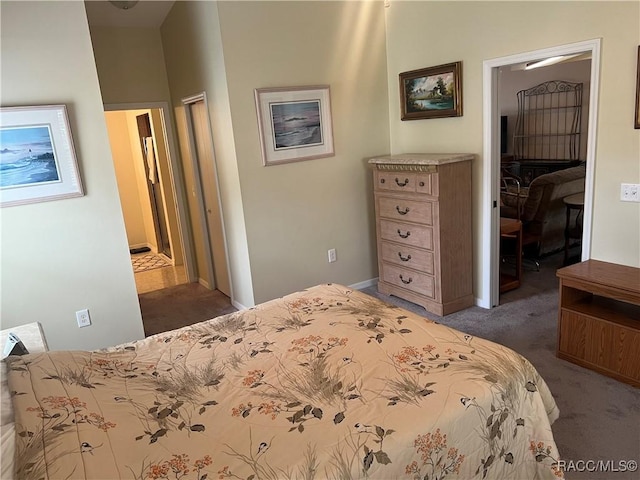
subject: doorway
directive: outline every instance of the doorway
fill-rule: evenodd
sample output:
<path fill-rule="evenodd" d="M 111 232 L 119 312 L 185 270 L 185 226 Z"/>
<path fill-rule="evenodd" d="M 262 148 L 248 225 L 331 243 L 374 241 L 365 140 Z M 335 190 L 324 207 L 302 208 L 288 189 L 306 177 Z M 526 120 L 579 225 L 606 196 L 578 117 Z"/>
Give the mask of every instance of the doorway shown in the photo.
<path fill-rule="evenodd" d="M 174 174 L 175 162 L 172 157 L 165 113 L 169 106 L 149 104 L 147 109 L 129 105 L 105 107 L 105 115 L 124 220 L 137 290 L 141 294 L 189 282 L 189 242 L 184 235 L 188 235 L 178 195 L 181 191 Z"/>
<path fill-rule="evenodd" d="M 588 41 L 524 53 L 485 61 L 483 68 L 483 113 L 484 165 L 483 172 L 484 198 L 482 212 L 482 251 L 490 253 L 483 256 L 480 279 L 484 288 L 478 299 L 478 305 L 489 309 L 499 304 L 499 281 L 500 259 L 499 244 L 500 237 L 499 216 L 500 163 L 501 155 L 500 135 L 499 84 L 499 76 L 501 68 L 551 57 L 589 53 L 591 58 L 588 126 L 586 148 L 586 169 L 582 245 L 582 261 L 590 258 L 590 249 L 593 191 L 593 177 L 595 158 L 595 143 L 599 82 L 599 65 L 600 39 Z"/>

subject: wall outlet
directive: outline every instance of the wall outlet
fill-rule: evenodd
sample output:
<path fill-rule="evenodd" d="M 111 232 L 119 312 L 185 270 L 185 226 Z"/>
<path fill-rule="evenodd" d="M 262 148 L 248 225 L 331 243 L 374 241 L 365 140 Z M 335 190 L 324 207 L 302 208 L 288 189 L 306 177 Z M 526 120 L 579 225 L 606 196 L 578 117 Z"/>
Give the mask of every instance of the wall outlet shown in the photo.
<path fill-rule="evenodd" d="M 91 321 L 88 309 L 84 309 L 76 312 L 76 316 L 78 327 L 86 327 L 91 325 Z"/>
<path fill-rule="evenodd" d="M 621 183 L 621 201 L 634 202 L 640 202 L 640 184 L 631 184 Z"/>
<path fill-rule="evenodd" d="M 328 262 L 331 263 L 336 262 L 337 260 L 337 258 L 336 249 L 329 249 L 328 252 Z"/>

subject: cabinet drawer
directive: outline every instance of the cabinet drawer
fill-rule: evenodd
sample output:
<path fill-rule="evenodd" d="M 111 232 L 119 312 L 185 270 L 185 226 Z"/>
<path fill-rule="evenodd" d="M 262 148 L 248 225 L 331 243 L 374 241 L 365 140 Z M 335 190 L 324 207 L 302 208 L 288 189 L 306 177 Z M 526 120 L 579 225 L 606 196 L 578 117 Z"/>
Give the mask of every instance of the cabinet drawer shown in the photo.
<path fill-rule="evenodd" d="M 380 220 L 380 234 L 382 239 L 396 242 L 407 245 L 433 250 L 433 229 L 429 227 L 386 220 Z"/>
<path fill-rule="evenodd" d="M 383 261 L 405 267 L 408 267 L 425 273 L 434 274 L 434 259 L 433 252 L 416 248 L 391 243 L 382 241 L 380 254 Z"/>
<path fill-rule="evenodd" d="M 382 197 L 378 197 L 379 216 L 402 221 L 409 221 L 429 225 L 433 225 L 433 202 L 421 202 L 406 200 L 400 198 Z"/>
<path fill-rule="evenodd" d="M 378 190 L 400 192 L 416 192 L 416 173 L 398 172 L 376 172 L 376 177 L 375 188 Z"/>
<path fill-rule="evenodd" d="M 388 283 L 401 287 L 427 297 L 434 298 L 434 278 L 428 275 L 415 272 L 407 269 L 385 264 L 383 267 L 383 280 Z"/>

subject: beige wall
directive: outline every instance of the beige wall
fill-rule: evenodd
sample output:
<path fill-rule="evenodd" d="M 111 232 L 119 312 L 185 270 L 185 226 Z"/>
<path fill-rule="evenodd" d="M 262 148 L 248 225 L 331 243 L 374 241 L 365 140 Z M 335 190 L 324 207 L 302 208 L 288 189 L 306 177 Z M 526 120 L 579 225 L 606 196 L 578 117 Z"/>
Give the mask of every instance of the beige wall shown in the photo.
<path fill-rule="evenodd" d="M 137 28 L 97 27 L 93 26 L 91 30 L 91 37 L 99 79 L 103 104 L 137 103 L 167 101 L 170 99 L 159 28 Z"/>
<path fill-rule="evenodd" d="M 41 321 L 50 349 L 91 349 L 142 338 L 144 336 L 119 199 L 84 6 L 83 2 L 18 2 L 4 1 L 0 3 L 1 25 L 2 90 L 0 99 L 3 106 L 22 105 L 66 104 L 81 176 L 86 195 L 82 197 L 2 209 L 1 292 L 2 328 L 37 321 Z M 89 307 L 93 325 L 82 329 L 77 328 L 75 311 Z M 33 28 L 44 24 L 47 28 Z"/>
<path fill-rule="evenodd" d="M 255 300 L 260 302 L 322 282 L 356 283 L 376 277 L 377 273 L 371 178 L 365 158 L 389 151 L 388 134 L 388 101 L 385 76 L 386 69 L 384 12 L 383 2 L 223 2 L 218 5 L 234 136 L 244 210 Z M 268 167 L 262 166 L 254 93 L 254 88 L 330 84 L 335 153 L 333 157 Z M 327 260 L 327 251 L 336 248 L 338 261 L 330 265 Z"/>
<path fill-rule="evenodd" d="M 602 47 L 599 116 L 597 136 L 592 252 L 592 258 L 640 267 L 640 204 L 619 202 L 620 183 L 640 183 L 640 131 L 633 128 L 637 48 L 640 41 L 640 4 L 636 2 L 450 2 L 393 2 L 386 11 L 387 31 L 387 57 L 390 106 L 391 150 L 395 153 L 418 151 L 446 152 L 450 150 L 478 154 L 473 170 L 474 224 L 474 291 L 479 298 L 488 286 L 481 285 L 479 273 L 483 254 L 480 250 L 482 201 L 486 186 L 482 184 L 483 157 L 482 118 L 483 61 L 499 57 L 602 37 Z M 401 122 L 398 91 L 398 74 L 404 71 L 458 61 L 463 61 L 463 83 L 464 117 Z"/>
<path fill-rule="evenodd" d="M 105 112 L 110 144 L 118 187 L 118 191 L 124 219 L 129 247 L 148 246 L 147 234 L 144 225 L 144 219 L 140 199 L 140 194 L 138 184 L 138 178 L 132 153 L 126 112 L 122 111 Z"/>
<path fill-rule="evenodd" d="M 227 243 L 232 292 L 232 298 L 237 306 L 251 306 L 255 303 L 247 241 L 243 201 L 240 191 L 240 182 L 234 142 L 234 132 L 231 120 L 231 108 L 228 97 L 225 64 L 219 26 L 217 4 L 213 2 L 176 2 L 162 26 L 161 31 L 172 101 L 175 109 L 180 106 L 182 98 L 205 92 L 207 97 L 214 141 L 214 147 L 220 184 L 220 192 Z M 182 131 L 181 138 L 186 136 L 185 123 L 177 128 Z M 188 151 L 181 140 L 183 156 Z M 185 181 L 188 182 L 189 172 L 185 172 Z M 179 113 L 184 114 L 182 109 L 176 112 L 176 121 Z M 187 196 L 194 193 L 187 191 Z"/>

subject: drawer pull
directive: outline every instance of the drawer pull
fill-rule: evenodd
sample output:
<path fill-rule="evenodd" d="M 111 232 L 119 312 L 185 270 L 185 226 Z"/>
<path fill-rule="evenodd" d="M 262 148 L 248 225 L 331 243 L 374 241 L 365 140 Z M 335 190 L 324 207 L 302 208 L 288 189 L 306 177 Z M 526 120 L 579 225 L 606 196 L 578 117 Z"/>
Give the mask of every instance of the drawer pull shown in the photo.
<path fill-rule="evenodd" d="M 398 235 L 402 238 L 408 238 L 410 235 L 410 231 L 407 231 L 406 234 L 403 234 L 400 229 L 397 229 L 397 231 Z"/>
<path fill-rule="evenodd" d="M 381 180 L 380 178 L 380 183 L 383 184 L 385 183 L 385 179 L 383 177 Z"/>
<path fill-rule="evenodd" d="M 412 258 L 410 254 L 405 257 L 403 257 L 401 252 L 398 252 L 398 255 L 401 261 L 406 262 L 410 260 Z"/>
<path fill-rule="evenodd" d="M 407 177 L 402 184 L 396 176 L 395 180 L 396 184 L 401 187 L 402 187 L 406 186 L 409 182 L 409 180 Z"/>
<path fill-rule="evenodd" d="M 408 280 L 405 280 L 402 275 L 401 273 L 399 276 L 399 277 L 401 281 L 405 284 L 409 284 L 412 283 L 412 279 L 410 276 Z"/>
<path fill-rule="evenodd" d="M 420 181 L 419 184 L 420 187 L 424 187 L 425 186 L 425 182 L 424 181 Z"/>
<path fill-rule="evenodd" d="M 409 207 L 405 207 L 405 209 L 401 211 L 399 206 L 396 206 L 396 208 L 397 212 L 401 215 L 406 215 L 410 211 Z"/>

